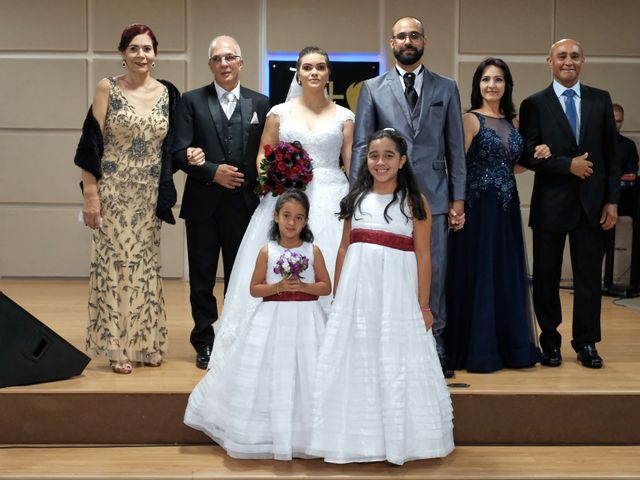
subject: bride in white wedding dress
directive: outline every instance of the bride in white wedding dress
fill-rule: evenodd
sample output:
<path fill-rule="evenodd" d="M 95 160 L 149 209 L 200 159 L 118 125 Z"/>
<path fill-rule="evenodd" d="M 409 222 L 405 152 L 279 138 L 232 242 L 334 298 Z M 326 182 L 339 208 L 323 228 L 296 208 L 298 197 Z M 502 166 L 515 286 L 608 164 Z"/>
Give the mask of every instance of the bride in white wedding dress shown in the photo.
<path fill-rule="evenodd" d="M 262 329 L 257 334 L 251 320 L 262 299 L 250 297 L 250 284 L 259 251 L 267 243 L 277 198 L 269 194 L 263 197 L 250 222 L 238 251 L 230 279 L 207 373 L 191 393 L 184 417 L 184 423 L 209 435 L 224 447 L 230 455 L 246 458 L 273 458 L 285 460 L 294 457 L 304 457 L 310 432 L 311 400 L 317 353 L 324 325 L 313 335 L 308 328 L 295 333 L 294 345 L 302 345 L 292 359 L 290 349 L 282 348 L 285 329 Z M 340 166 L 340 156 L 348 172 L 351 155 L 354 124 L 352 112 L 331 102 L 324 94 L 330 71 L 329 57 L 318 47 L 307 47 L 300 52 L 297 64 L 297 75 L 301 88 L 300 96 L 272 108 L 268 115 L 261 141 L 261 153 L 267 144 L 274 146 L 279 142 L 300 142 L 313 161 L 313 180 L 305 187 L 310 203 L 308 222 L 332 279 L 342 231 L 342 222 L 338 220 L 339 203 L 349 190 L 347 178 Z M 229 378 L 242 387 L 246 393 L 240 401 L 227 386 Z M 271 345 L 254 358 L 245 357 L 245 350 L 253 351 L 265 342 Z M 327 296 L 319 299 L 327 308 L 331 298 Z M 258 426 L 255 419 L 264 419 Z M 275 401 L 286 397 L 288 401 Z M 259 154 L 258 166 L 262 158 Z"/>
<path fill-rule="evenodd" d="M 285 103 L 274 106 L 268 115 L 261 141 L 257 164 L 262 160 L 265 144 L 274 146 L 279 142 L 299 141 L 308 153 L 313 163 L 313 179 L 307 186 L 305 192 L 310 200 L 309 225 L 324 256 L 332 281 L 337 251 L 342 233 L 342 225 L 336 214 L 339 210 L 339 201 L 348 193 L 348 180 L 340 165 L 340 156 L 347 172 L 350 164 L 354 124 L 354 116 L 351 111 L 332 102 L 325 96 L 325 88 L 328 82 L 331 66 L 328 55 L 318 47 L 306 47 L 299 53 L 296 69 L 297 80 L 300 87 L 300 95 Z M 241 336 L 248 320 L 261 300 L 250 296 L 249 291 L 250 280 L 260 248 L 268 242 L 267 235 L 272 219 L 276 198 L 268 194 L 263 197 L 250 222 L 238 251 L 225 297 L 221 317 L 215 326 L 217 330 L 209 367 L 214 373 L 222 368 L 226 357 L 236 340 Z M 330 297 L 321 297 L 320 301 L 324 308 L 328 308 Z"/>

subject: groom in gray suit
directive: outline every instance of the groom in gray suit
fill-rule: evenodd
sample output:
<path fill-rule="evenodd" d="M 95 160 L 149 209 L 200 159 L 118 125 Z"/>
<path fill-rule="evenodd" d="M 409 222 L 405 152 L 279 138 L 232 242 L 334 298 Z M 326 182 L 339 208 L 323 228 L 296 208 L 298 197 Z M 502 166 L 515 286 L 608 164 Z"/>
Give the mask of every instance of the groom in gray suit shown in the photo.
<path fill-rule="evenodd" d="M 401 133 L 408 143 L 408 155 L 422 191 L 428 199 L 433 217 L 431 243 L 432 280 L 431 284 L 430 305 L 434 319 L 433 331 L 445 377 L 453 377 L 453 371 L 447 367 L 442 333 L 446 323 L 446 298 L 447 240 L 448 228 L 458 230 L 464 226 L 464 207 L 466 170 L 460 100 L 458 90 L 454 81 L 431 72 L 422 65 L 421 60 L 426 42 L 424 30 L 421 21 L 413 17 L 405 17 L 398 20 L 393 26 L 390 44 L 396 59 L 396 65 L 389 72 L 365 82 L 361 90 L 357 108 L 353 154 L 350 169 L 350 179 L 354 179 L 361 164 L 365 161 L 368 136 L 377 130 L 384 128 L 392 128 Z"/>

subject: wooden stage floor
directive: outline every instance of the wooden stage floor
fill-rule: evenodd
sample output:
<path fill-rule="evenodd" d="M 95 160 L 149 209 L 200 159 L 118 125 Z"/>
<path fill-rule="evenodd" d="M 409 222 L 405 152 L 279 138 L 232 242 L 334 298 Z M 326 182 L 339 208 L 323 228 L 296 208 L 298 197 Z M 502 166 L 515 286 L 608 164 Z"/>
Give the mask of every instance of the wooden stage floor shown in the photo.
<path fill-rule="evenodd" d="M 596 346 L 605 360 L 605 366 L 600 370 L 590 370 L 579 365 L 569 343 L 572 305 L 572 295 L 567 291 L 561 291 L 564 321 L 561 329 L 565 343 L 562 351 L 564 362 L 560 368 L 535 367 L 523 370 L 504 370 L 490 374 L 471 374 L 464 371 L 456 371 L 456 378 L 448 383 L 467 383 L 469 388 L 452 388 L 452 394 L 461 395 L 480 393 L 522 393 L 535 394 L 556 392 L 620 393 L 640 394 L 640 312 L 624 307 L 615 305 L 612 298 L 603 297 L 602 321 L 602 342 Z M 169 352 L 167 360 L 160 368 L 137 367 L 131 375 L 115 375 L 109 370 L 106 358 L 93 359 L 82 376 L 68 380 L 0 390 L 4 394 L 27 391 L 44 393 L 49 392 L 83 393 L 108 392 L 163 392 L 169 391 L 189 393 L 204 373 L 194 366 L 194 353 L 189 342 L 189 334 L 192 324 L 189 303 L 188 283 L 181 280 L 167 280 L 164 284 L 169 333 Z M 88 291 L 87 281 L 83 279 L 27 280 L 0 280 L 0 290 L 83 352 L 87 312 L 86 304 Z"/>
<path fill-rule="evenodd" d="M 289 462 L 232 460 L 205 436 L 183 425 L 182 418 L 188 395 L 205 372 L 194 366 L 194 354 L 188 340 L 191 323 L 187 282 L 174 280 L 164 282 L 169 328 L 169 357 L 160 368 L 139 367 L 130 375 L 113 375 L 104 359 L 93 359 L 81 376 L 63 381 L 0 389 L 0 479 L 89 478 L 165 478 L 229 478 L 248 479 L 285 477 L 290 479 L 377 478 L 518 479 L 640 479 L 640 347 L 640 312 L 614 304 L 612 298 L 603 298 L 602 342 L 597 346 L 606 363 L 602 370 L 590 370 L 579 366 L 567 341 L 563 351 L 564 365 L 554 369 L 538 366 L 525 370 L 505 370 L 490 374 L 459 373 L 450 383 L 467 383 L 467 388 L 450 387 L 454 404 L 456 451 L 446 459 L 412 462 L 401 468 L 382 463 L 340 466 L 326 464 L 319 460 Z M 79 349 L 84 349 L 88 289 L 86 279 L 23 280 L 1 279 L 0 290 Z M 563 290 L 564 338 L 569 338 L 572 295 Z"/>

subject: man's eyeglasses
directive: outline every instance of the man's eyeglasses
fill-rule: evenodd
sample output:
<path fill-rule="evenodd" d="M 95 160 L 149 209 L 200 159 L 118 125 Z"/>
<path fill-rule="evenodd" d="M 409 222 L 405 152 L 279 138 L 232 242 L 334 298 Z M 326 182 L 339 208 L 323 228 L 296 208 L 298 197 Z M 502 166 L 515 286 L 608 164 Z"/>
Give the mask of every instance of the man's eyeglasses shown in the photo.
<path fill-rule="evenodd" d="M 237 61 L 241 58 L 241 56 L 230 54 L 228 54 L 223 56 L 217 55 L 210 57 L 210 61 L 215 64 L 221 63 L 223 59 L 224 60 L 228 63 L 233 63 Z"/>
<path fill-rule="evenodd" d="M 416 41 L 420 40 L 424 38 L 424 34 L 419 32 L 413 31 L 411 32 L 402 32 L 395 35 L 391 37 L 392 39 L 397 41 L 402 42 L 408 39 L 413 42 Z"/>

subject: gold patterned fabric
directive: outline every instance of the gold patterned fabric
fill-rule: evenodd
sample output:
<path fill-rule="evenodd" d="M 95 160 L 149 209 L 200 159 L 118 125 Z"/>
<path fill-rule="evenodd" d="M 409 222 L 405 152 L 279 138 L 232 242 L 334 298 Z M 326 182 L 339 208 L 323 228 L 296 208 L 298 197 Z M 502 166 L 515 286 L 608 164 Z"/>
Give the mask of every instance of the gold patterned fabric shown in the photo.
<path fill-rule="evenodd" d="M 103 226 L 93 232 L 90 273 L 89 316 L 85 349 L 92 355 L 107 355 L 110 360 L 159 363 L 165 355 L 167 348 L 167 327 L 160 269 L 160 234 L 161 222 L 155 214 L 161 166 L 161 147 L 168 130 L 169 99 L 166 87 L 150 113 L 138 112 L 128 101 L 114 79 L 110 78 L 109 102 L 104 129 L 104 154 L 102 160 L 102 177 L 98 185 Z"/>

